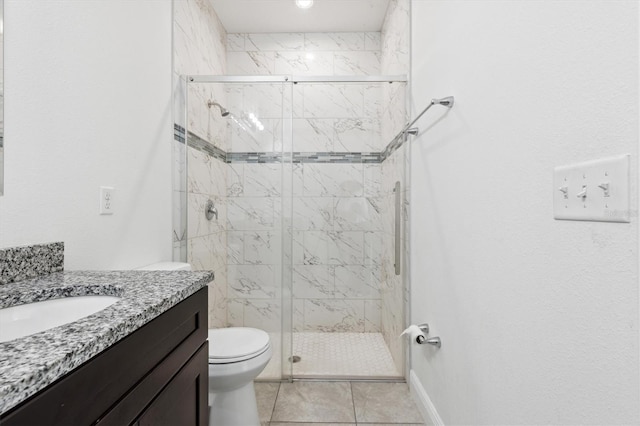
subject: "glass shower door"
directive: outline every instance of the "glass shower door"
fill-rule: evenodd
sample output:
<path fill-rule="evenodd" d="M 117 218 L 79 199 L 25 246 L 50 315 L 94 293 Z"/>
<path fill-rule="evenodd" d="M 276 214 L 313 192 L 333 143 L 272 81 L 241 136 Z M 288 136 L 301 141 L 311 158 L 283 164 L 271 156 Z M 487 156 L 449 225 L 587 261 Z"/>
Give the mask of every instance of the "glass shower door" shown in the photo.
<path fill-rule="evenodd" d="M 214 269 L 216 276 L 209 293 L 209 327 L 255 327 L 269 332 L 274 353 L 270 362 L 258 379 L 280 379 L 290 377 L 291 337 L 285 332 L 290 329 L 290 286 L 282 285 L 291 282 L 286 264 L 287 247 L 283 226 L 288 217 L 286 206 L 290 191 L 289 175 L 291 157 L 283 152 L 290 143 L 290 117 L 287 101 L 290 86 L 282 79 L 211 77 L 190 77 L 187 86 L 187 138 L 188 186 L 187 194 L 188 226 L 187 259 L 197 269 Z M 204 212 L 209 201 L 217 208 L 218 217 L 207 221 Z"/>
<path fill-rule="evenodd" d="M 406 212 L 405 147 L 389 143 L 406 122 L 405 93 L 406 84 L 402 82 L 340 81 L 300 81 L 293 87 L 292 208 L 291 236 L 292 240 L 293 354 L 299 362 L 293 363 L 293 376 L 297 378 L 328 378 L 397 379 L 404 377 L 405 343 L 398 337 L 405 324 L 406 271 L 401 267 L 397 276 L 394 265 L 408 259 L 400 249 L 396 255 L 396 241 L 402 247 L 406 225 L 396 230 L 396 217 L 401 225 L 406 224 Z M 395 193 L 396 181 L 400 184 L 398 211 Z"/>

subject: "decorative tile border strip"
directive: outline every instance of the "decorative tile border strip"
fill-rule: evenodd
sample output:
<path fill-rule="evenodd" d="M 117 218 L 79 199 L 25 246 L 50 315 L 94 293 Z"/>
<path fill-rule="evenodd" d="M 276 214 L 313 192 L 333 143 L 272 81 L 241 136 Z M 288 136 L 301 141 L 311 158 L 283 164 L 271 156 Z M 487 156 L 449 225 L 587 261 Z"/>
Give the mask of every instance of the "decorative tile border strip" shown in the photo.
<path fill-rule="evenodd" d="M 184 143 L 185 141 L 184 134 L 185 136 L 185 129 L 181 126 L 175 123 L 174 124 L 174 140 L 178 141 L 179 142 Z"/>
<path fill-rule="evenodd" d="M 32 278 L 56 272 L 62 271 L 64 266 L 64 242 L 54 242 L 56 243 L 41 244 L 0 249 L 0 285 Z"/>
<path fill-rule="evenodd" d="M 282 154 L 275 152 L 231 152 L 227 154 L 226 163 L 280 163 L 282 160 Z"/>
<path fill-rule="evenodd" d="M 400 135 L 393 139 L 387 146 L 380 154 L 381 159 L 380 162 L 382 162 L 389 157 L 407 141 L 407 138 Z"/>
<path fill-rule="evenodd" d="M 406 138 L 402 137 L 397 137 L 389 143 L 383 152 L 293 152 L 293 157 L 292 162 L 297 164 L 302 163 L 342 163 L 351 164 L 355 163 L 374 164 L 382 163 L 406 142 Z M 278 163 L 282 161 L 282 154 L 275 152 L 226 152 L 190 131 L 188 136 L 189 146 L 220 160 L 226 163 Z M 174 139 L 184 144 L 185 129 L 174 123 Z M 283 159 L 288 160 L 290 155 L 286 152 Z"/>
<path fill-rule="evenodd" d="M 227 163 L 278 163 L 282 161 L 288 162 L 293 155 L 291 162 L 296 164 L 303 163 L 366 163 L 368 164 L 381 162 L 379 153 L 372 153 L 350 152 L 346 153 L 326 152 L 300 152 L 286 153 L 283 155 L 279 153 L 251 152 L 245 153 L 227 153 Z"/>
<path fill-rule="evenodd" d="M 334 152 L 313 152 L 309 153 L 301 152 L 293 152 L 293 163 L 368 163 L 366 164 L 382 163 L 380 153 L 358 152 L 348 152 L 344 153 Z"/>
<path fill-rule="evenodd" d="M 230 162 L 227 159 L 228 155 L 226 152 L 205 140 L 194 134 L 189 131 L 188 140 L 189 146 L 207 154 L 224 162 Z"/>

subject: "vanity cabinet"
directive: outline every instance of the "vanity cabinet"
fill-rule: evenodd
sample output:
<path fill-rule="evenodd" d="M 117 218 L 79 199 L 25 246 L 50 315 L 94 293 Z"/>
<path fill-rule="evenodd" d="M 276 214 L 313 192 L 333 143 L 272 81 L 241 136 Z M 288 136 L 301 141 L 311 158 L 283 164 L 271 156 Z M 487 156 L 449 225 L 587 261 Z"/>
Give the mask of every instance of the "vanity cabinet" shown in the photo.
<path fill-rule="evenodd" d="M 20 425 L 191 425 L 207 426 L 208 422 L 208 354 L 207 329 L 207 288 L 205 287 L 159 316 L 0 417 L 1 426 Z"/>

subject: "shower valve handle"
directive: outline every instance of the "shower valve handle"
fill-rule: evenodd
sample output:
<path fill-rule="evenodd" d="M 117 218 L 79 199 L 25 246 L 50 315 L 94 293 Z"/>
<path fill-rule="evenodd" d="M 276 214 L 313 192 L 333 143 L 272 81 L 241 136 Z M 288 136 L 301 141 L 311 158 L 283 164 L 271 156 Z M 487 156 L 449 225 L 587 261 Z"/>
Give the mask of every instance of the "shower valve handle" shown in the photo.
<path fill-rule="evenodd" d="M 218 213 L 217 208 L 215 208 L 213 201 L 209 200 L 208 201 L 205 208 L 205 213 L 206 219 L 210 221 L 215 215 L 216 221 L 218 218 Z"/>

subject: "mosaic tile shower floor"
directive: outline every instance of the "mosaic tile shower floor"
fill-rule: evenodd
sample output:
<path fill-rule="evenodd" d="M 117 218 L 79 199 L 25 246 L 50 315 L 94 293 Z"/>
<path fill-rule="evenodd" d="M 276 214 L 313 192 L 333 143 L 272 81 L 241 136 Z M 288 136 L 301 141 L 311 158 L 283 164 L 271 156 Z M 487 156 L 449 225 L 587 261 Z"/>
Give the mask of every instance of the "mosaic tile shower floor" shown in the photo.
<path fill-rule="evenodd" d="M 381 333 L 339 333 L 301 332 L 293 334 L 293 354 L 298 356 L 302 359 L 293 365 L 294 377 L 373 377 L 379 378 L 390 377 L 399 377 L 400 373 L 396 369 L 391 355 Z"/>
<path fill-rule="evenodd" d="M 295 332 L 293 336 L 293 354 L 301 358 L 300 362 L 293 363 L 293 374 L 295 378 L 400 378 L 401 374 L 396 368 L 388 348 L 381 333 L 355 333 Z M 273 351 L 272 359 L 265 369 L 258 377 L 258 381 L 281 379 L 281 334 L 269 332 Z"/>

